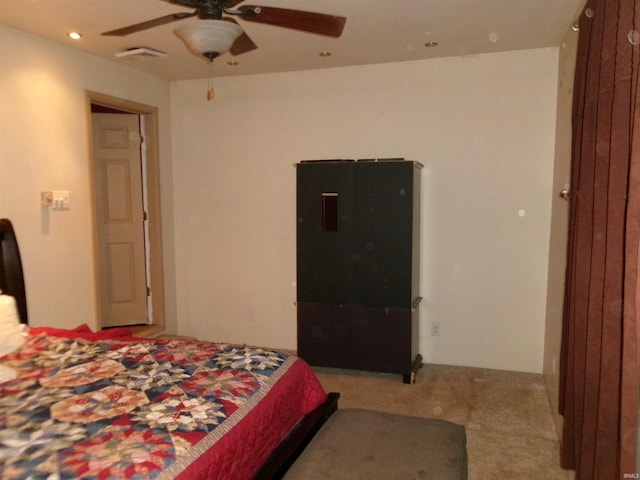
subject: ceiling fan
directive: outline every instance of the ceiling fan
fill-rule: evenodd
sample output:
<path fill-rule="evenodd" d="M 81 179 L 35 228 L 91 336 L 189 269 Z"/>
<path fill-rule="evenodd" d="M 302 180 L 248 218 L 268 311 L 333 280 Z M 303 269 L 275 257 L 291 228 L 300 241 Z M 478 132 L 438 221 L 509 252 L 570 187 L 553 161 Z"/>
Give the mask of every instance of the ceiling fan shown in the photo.
<path fill-rule="evenodd" d="M 203 55 L 210 61 L 228 50 L 233 55 L 243 54 L 258 48 L 234 18 L 223 15 L 235 16 L 245 21 L 266 24 L 337 38 L 341 36 L 346 21 L 346 17 L 283 8 L 249 5 L 244 5 L 234 8 L 244 0 L 164 0 L 172 3 L 196 9 L 195 11 L 176 13 L 102 33 L 106 36 L 122 36 L 193 17 L 200 19 L 177 27 L 174 31 L 187 45 L 192 52 Z"/>

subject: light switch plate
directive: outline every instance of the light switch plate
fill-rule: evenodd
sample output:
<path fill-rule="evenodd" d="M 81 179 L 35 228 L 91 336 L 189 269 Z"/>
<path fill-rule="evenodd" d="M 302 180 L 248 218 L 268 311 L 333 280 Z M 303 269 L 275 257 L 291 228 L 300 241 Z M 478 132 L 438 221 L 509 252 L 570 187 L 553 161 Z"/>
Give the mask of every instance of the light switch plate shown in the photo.
<path fill-rule="evenodd" d="M 65 210 L 70 208 L 70 191 L 52 191 L 52 208 L 58 210 Z"/>

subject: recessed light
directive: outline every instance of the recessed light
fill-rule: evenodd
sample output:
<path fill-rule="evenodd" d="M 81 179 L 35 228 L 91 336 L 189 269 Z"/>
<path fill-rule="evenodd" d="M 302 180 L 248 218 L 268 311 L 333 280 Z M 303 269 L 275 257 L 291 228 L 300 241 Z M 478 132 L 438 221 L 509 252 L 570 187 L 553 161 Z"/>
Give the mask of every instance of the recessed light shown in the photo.
<path fill-rule="evenodd" d="M 67 34 L 69 38 L 76 40 L 79 40 L 82 36 L 80 33 L 76 32 L 70 32 Z"/>
<path fill-rule="evenodd" d="M 323 51 L 319 53 L 319 56 L 323 57 L 327 57 L 331 56 L 331 52 L 325 51 Z"/>
<path fill-rule="evenodd" d="M 429 48 L 438 46 L 438 42 L 435 42 L 431 41 L 431 42 L 424 43 L 425 47 L 429 47 Z"/>
<path fill-rule="evenodd" d="M 232 66 L 238 66 L 240 62 L 233 60 L 227 62 L 227 65 Z"/>

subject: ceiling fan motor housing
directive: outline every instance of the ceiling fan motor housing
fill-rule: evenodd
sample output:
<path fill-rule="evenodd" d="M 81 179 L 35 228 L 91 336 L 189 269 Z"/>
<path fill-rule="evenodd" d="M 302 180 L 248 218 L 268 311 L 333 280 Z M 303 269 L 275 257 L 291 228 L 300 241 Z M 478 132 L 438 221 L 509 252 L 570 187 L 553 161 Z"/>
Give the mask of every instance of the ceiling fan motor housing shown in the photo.
<path fill-rule="evenodd" d="M 204 4 L 198 8 L 198 17 L 201 19 L 222 19 L 223 8 L 216 5 L 208 4 Z"/>
<path fill-rule="evenodd" d="M 221 19 L 224 11 L 226 0 L 169 0 L 169 2 L 197 9 L 197 14 L 200 19 Z"/>

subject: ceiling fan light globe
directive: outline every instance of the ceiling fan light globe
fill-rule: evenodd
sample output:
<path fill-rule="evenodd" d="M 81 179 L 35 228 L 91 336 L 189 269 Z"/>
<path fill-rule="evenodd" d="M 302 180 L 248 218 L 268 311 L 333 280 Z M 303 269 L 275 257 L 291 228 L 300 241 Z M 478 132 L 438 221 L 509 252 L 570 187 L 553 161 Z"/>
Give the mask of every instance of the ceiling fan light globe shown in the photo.
<path fill-rule="evenodd" d="M 220 55 L 228 51 L 236 40 L 243 32 L 242 28 L 235 23 L 222 20 L 192 20 L 192 21 L 184 23 L 174 29 L 174 34 L 182 40 L 190 51 L 198 56 L 205 55 L 208 59 L 211 55 L 211 52 L 215 52 Z"/>

